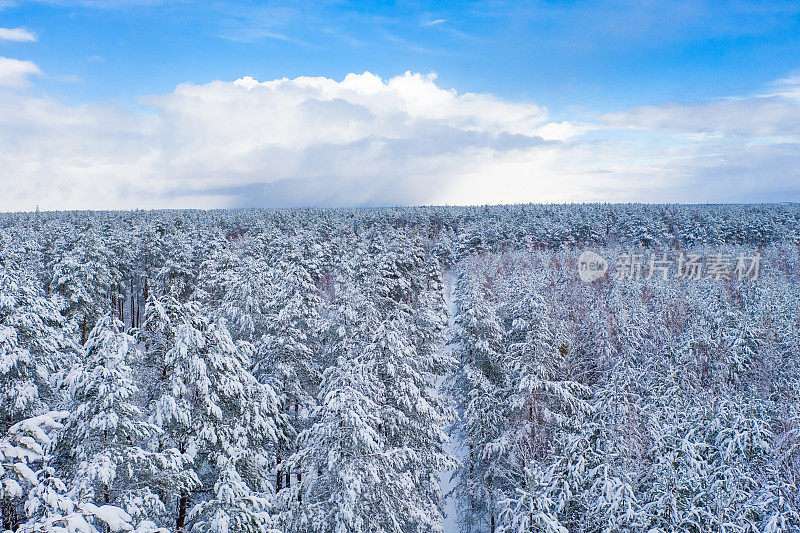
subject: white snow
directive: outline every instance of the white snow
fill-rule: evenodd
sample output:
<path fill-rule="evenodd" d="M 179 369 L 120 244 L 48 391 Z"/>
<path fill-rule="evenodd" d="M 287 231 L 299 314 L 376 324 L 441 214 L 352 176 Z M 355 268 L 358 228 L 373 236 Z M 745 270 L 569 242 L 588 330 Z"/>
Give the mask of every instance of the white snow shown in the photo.
<path fill-rule="evenodd" d="M 448 327 L 452 328 L 454 323 L 454 319 L 456 312 L 456 304 L 454 296 L 455 275 L 451 269 L 447 269 L 443 274 L 444 289 L 445 291 L 444 295 L 448 316 Z M 457 512 L 455 499 L 452 495 L 445 498 L 445 504 L 444 509 L 445 517 L 442 525 L 444 533 L 458 533 Z M 448 470 L 439 473 L 442 492 L 445 496 L 452 490 L 455 484 L 451 477 L 454 471 Z M 451 437 L 450 441 L 447 444 L 445 450 L 454 457 L 459 458 L 460 450 L 460 444 Z M 444 378 L 439 378 L 437 385 L 440 390 L 444 383 Z M 446 344 L 441 347 L 442 350 L 451 350 Z"/>

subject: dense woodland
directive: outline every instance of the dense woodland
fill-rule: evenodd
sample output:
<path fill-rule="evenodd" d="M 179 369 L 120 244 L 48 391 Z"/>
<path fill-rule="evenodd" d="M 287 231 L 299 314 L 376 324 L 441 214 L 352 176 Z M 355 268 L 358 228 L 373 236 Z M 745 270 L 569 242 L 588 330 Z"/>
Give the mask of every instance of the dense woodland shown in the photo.
<path fill-rule="evenodd" d="M 23 532 L 442 532 L 446 500 L 456 502 L 449 516 L 463 532 L 681 531 L 770 532 L 800 529 L 800 205 L 707 206 L 599 205 L 327 210 L 147 211 L 0 214 L 0 509 L 3 530 Z M 576 259 L 586 249 L 612 260 L 622 253 L 761 254 L 759 277 L 618 279 L 611 271 L 593 284 L 579 281 Z"/>

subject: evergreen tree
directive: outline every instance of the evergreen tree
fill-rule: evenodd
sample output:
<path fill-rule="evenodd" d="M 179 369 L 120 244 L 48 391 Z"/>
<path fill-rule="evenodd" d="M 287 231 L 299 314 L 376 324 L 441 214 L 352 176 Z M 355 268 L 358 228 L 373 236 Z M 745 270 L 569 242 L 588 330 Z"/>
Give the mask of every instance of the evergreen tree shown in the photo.
<path fill-rule="evenodd" d="M 74 367 L 67 377 L 71 392 L 74 409 L 60 441 L 62 460 L 72 459 L 76 465 L 70 491 L 78 501 L 102 505 L 113 504 L 127 508 L 137 518 L 162 515 L 166 508 L 157 493 L 172 489 L 161 474 L 166 471 L 179 471 L 185 466 L 176 450 L 170 449 L 158 453 L 150 451 L 147 446 L 160 432 L 159 428 L 147 422 L 137 400 L 139 390 L 130 364 L 140 358 L 135 339 L 122 331 L 123 323 L 109 314 L 99 319 L 88 338 L 85 347 L 84 364 Z"/>
<path fill-rule="evenodd" d="M 315 395 L 320 382 L 319 311 L 323 305 L 310 274 L 303 265 L 302 257 L 295 251 L 291 251 L 280 260 L 271 277 L 276 283 L 271 292 L 269 308 L 272 312 L 266 316 L 265 331 L 257 346 L 259 358 L 255 365 L 255 374 L 262 381 L 271 383 L 283 398 L 284 413 L 291 423 L 293 437 L 307 426 L 309 416 L 315 406 Z M 296 482 L 301 475 L 299 471 L 294 472 L 282 461 L 298 449 L 295 438 L 282 443 L 276 471 L 276 489 L 290 488 L 293 475 Z"/>
<path fill-rule="evenodd" d="M 52 279 L 49 285 L 51 291 L 63 298 L 66 305 L 65 316 L 79 328 L 81 344 L 85 343 L 88 334 L 97 320 L 111 308 L 111 295 L 112 273 L 110 267 L 109 250 L 98 236 L 93 227 L 85 228 L 83 236 L 75 241 L 69 250 L 55 262 L 52 268 Z"/>
<path fill-rule="evenodd" d="M 69 331 L 56 303 L 45 297 L 36 280 L 17 270 L 12 261 L 4 259 L 0 271 L 0 389 L 0 435 L 4 434 L 7 429 L 23 419 L 46 411 L 49 404 L 55 401 L 55 385 L 59 375 L 74 362 L 75 346 L 69 341 Z"/>
<path fill-rule="evenodd" d="M 272 491 L 265 473 L 275 461 L 274 446 L 281 437 L 286 423 L 279 411 L 278 397 L 269 385 L 259 383 L 250 372 L 250 350 L 247 344 L 236 344 L 222 321 L 209 321 L 194 302 L 182 303 L 170 295 L 158 299 L 152 297 L 147 307 L 144 337 L 152 353 L 163 354 L 162 377 L 155 386 L 150 420 L 163 430 L 162 445 L 176 448 L 192 466 L 181 476 L 175 528 L 180 531 L 187 530 L 187 517 L 202 524 L 210 520 L 202 512 L 188 515 L 191 493 L 201 482 L 215 485 L 223 474 L 235 467 L 240 478 L 248 480 L 248 488 L 255 493 Z M 226 510 L 225 490 L 216 495 L 222 499 L 205 510 L 214 509 L 214 517 Z M 232 516 L 242 509 L 235 506 L 229 510 Z M 231 483 L 236 483 L 235 477 L 225 474 Z"/>
<path fill-rule="evenodd" d="M 497 440 L 506 428 L 508 410 L 501 397 L 509 381 L 503 359 L 504 345 L 502 327 L 493 307 L 483 296 L 467 276 L 461 276 L 457 286 L 458 311 L 451 343 L 459 363 L 451 382 L 452 393 L 457 399 L 459 419 L 456 435 L 464 448 L 464 458 L 455 473 L 458 481 L 454 490 L 460 506 L 460 520 L 465 531 L 482 531 L 496 524 L 498 513 L 498 503 L 503 497 L 497 482 L 502 482 L 502 466 L 497 460 L 497 450 L 490 447 L 490 443 Z"/>

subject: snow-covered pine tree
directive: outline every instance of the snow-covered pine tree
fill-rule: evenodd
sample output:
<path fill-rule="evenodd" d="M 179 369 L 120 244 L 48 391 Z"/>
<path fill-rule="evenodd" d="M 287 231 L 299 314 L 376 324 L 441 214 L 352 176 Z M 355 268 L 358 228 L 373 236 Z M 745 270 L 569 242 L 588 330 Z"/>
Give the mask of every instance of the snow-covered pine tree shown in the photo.
<path fill-rule="evenodd" d="M 50 291 L 62 297 L 66 305 L 65 315 L 79 329 L 81 344 L 85 343 L 86 339 L 96 320 L 110 309 L 110 300 L 112 277 L 110 266 L 110 252 L 93 227 L 87 227 L 83 235 L 77 239 L 52 266 L 52 279 L 49 285 Z"/>
<path fill-rule="evenodd" d="M 273 306 L 275 302 L 273 295 L 274 287 L 278 283 L 274 280 L 272 265 L 263 257 L 257 255 L 243 254 L 229 259 L 227 271 L 218 278 L 219 290 L 222 294 L 220 305 L 220 315 L 226 318 L 231 332 L 237 340 L 246 340 L 254 346 L 254 366 L 258 367 L 265 351 L 263 347 L 268 326 L 268 320 L 274 312 Z"/>
<path fill-rule="evenodd" d="M 12 427 L 29 417 L 45 414 L 59 403 L 57 384 L 59 377 L 74 361 L 75 346 L 71 343 L 68 336 L 69 330 L 57 304 L 45 296 L 32 272 L 24 272 L 18 266 L 12 254 L 6 248 L 0 255 L 0 392 L 0 438 L 4 437 Z M 4 517 L 4 529 L 16 528 L 22 516 L 20 510 L 21 500 L 17 497 L 3 498 L 1 512 Z"/>
<path fill-rule="evenodd" d="M 455 435 L 464 448 L 462 461 L 455 473 L 457 483 L 454 489 L 460 512 L 459 516 L 463 531 L 480 532 L 492 529 L 498 520 L 499 502 L 503 497 L 497 482 L 502 482 L 503 474 L 489 443 L 497 440 L 505 431 L 508 421 L 508 406 L 504 403 L 502 395 L 508 384 L 503 355 L 505 351 L 502 327 L 491 302 L 487 300 L 477 285 L 481 272 L 466 272 L 461 275 L 456 285 L 457 312 L 454 331 L 450 343 L 454 346 L 453 353 L 459 363 L 449 385 L 455 399 L 459 415 Z M 477 268 L 474 262 L 467 267 Z"/>
<path fill-rule="evenodd" d="M 283 411 L 292 426 L 291 436 L 296 435 L 307 426 L 309 416 L 315 405 L 315 398 L 321 377 L 319 333 L 322 300 L 310 274 L 303 264 L 303 259 L 298 250 L 291 248 L 281 258 L 272 271 L 270 278 L 275 284 L 270 290 L 268 305 L 270 313 L 265 316 L 265 330 L 257 345 L 257 358 L 254 371 L 260 381 L 270 383 L 281 395 L 283 402 Z M 294 437 L 281 444 L 275 478 L 276 490 L 290 488 L 293 481 L 298 482 L 302 476 L 302 465 L 295 472 L 282 462 L 298 449 Z"/>
<path fill-rule="evenodd" d="M 325 317 L 321 333 L 323 349 L 321 355 L 325 366 L 315 407 L 310 418 L 311 424 L 298 435 L 298 449 L 286 462 L 287 467 L 302 474 L 302 481 L 283 491 L 287 507 L 282 516 L 282 523 L 287 531 L 303 530 L 325 532 L 343 532 L 364 530 L 372 512 L 371 500 L 361 500 L 362 496 L 375 492 L 377 500 L 384 494 L 379 485 L 384 445 L 376 429 L 380 422 L 377 416 L 376 385 L 360 353 L 366 342 L 367 328 L 377 323 L 377 310 L 352 283 L 352 264 L 346 260 L 338 267 L 339 273 L 334 277 L 332 291 L 335 296 Z"/>
<path fill-rule="evenodd" d="M 280 412 L 278 397 L 269 385 L 259 383 L 248 370 L 250 366 L 250 345 L 234 343 L 223 321 L 209 321 L 194 302 L 180 303 L 174 296 L 168 295 L 158 299 L 152 297 L 148 303 L 143 337 L 150 351 L 163 357 L 161 377 L 154 385 L 151 421 L 162 429 L 162 447 L 176 447 L 192 467 L 179 474 L 180 492 L 176 495 L 175 530 L 186 531 L 190 521 L 200 527 L 210 524 L 234 524 L 241 531 L 256 531 L 265 526 L 261 507 L 243 507 L 230 500 L 228 488 L 240 490 L 239 480 L 247 480 L 245 485 L 253 496 L 273 491 L 266 474 L 275 462 L 275 445 L 281 439 L 287 421 Z M 213 487 L 214 496 L 190 512 L 189 506 L 193 501 L 192 491 L 203 486 Z"/>
<path fill-rule="evenodd" d="M 514 422 L 498 441 L 497 446 L 515 457 L 506 457 L 520 474 L 528 464 L 544 457 L 553 431 L 568 427 L 570 423 L 579 422 L 576 417 L 590 407 L 585 400 L 589 392 L 588 387 L 572 379 L 566 357 L 570 344 L 565 331 L 559 327 L 560 322 L 549 313 L 547 305 L 536 286 L 531 283 L 532 273 L 523 271 L 516 283 L 512 284 L 511 291 L 500 310 L 501 316 L 507 327 L 505 335 L 508 348 L 504 355 L 504 364 L 510 374 L 508 388 L 503 395 L 514 418 Z"/>
<path fill-rule="evenodd" d="M 188 301 L 197 288 L 197 280 L 200 263 L 209 256 L 201 253 L 201 249 L 210 246 L 209 241 L 217 241 L 208 234 L 203 238 L 192 234 L 191 229 L 181 217 L 173 219 L 157 220 L 149 230 L 142 242 L 142 256 L 145 282 L 148 284 L 147 293 L 172 294 L 182 302 Z M 197 242 L 192 241 L 197 237 Z"/>
<path fill-rule="evenodd" d="M 70 492 L 77 501 L 91 503 L 98 506 L 110 504 L 126 508 L 134 518 L 141 519 L 163 515 L 166 507 L 158 494 L 174 490 L 164 472 L 175 472 L 184 469 L 182 458 L 174 448 L 156 452 L 149 450 L 147 445 L 160 434 L 159 428 L 148 422 L 139 405 L 139 388 L 130 365 L 137 363 L 140 358 L 135 339 L 124 332 L 122 322 L 110 314 L 99 319 L 90 334 L 84 347 L 84 362 L 74 367 L 67 376 L 72 398 L 73 412 L 58 443 L 62 464 L 75 464 Z"/>
<path fill-rule="evenodd" d="M 441 526 L 441 495 L 436 472 L 448 468 L 454 463 L 442 448 L 446 438 L 443 431 L 448 411 L 441 399 L 433 397 L 437 369 L 446 365 L 446 358 L 428 346 L 417 352 L 412 335 L 414 324 L 409 318 L 407 303 L 395 296 L 413 298 L 402 288 L 412 286 L 402 275 L 422 275 L 419 271 L 402 274 L 395 259 L 379 258 L 390 262 L 377 267 L 363 249 L 355 251 L 353 263 L 344 262 L 335 280 L 334 301 L 323 332 L 324 349 L 323 360 L 329 362 L 324 374 L 312 425 L 300 434 L 300 450 L 291 458 L 290 464 L 304 464 L 304 499 L 295 528 L 316 528 L 320 531 L 439 531 Z M 436 333 L 419 331 L 421 338 L 436 338 Z"/>
<path fill-rule="evenodd" d="M 372 336 L 365 350 L 382 388 L 379 404 L 382 430 L 387 440 L 388 451 L 396 462 L 393 474 L 401 477 L 388 484 L 396 484 L 396 492 L 407 500 L 402 505 L 416 509 L 415 516 L 406 517 L 406 529 L 421 531 L 434 531 L 440 528 L 442 503 L 438 472 L 448 470 L 456 464 L 445 450 L 446 428 L 452 418 L 447 402 L 436 392 L 437 380 L 448 372 L 454 361 L 441 347 L 445 319 L 440 277 L 437 266 L 427 261 L 419 239 L 400 234 L 392 237 L 385 247 L 370 254 L 365 280 L 369 298 L 376 303 L 380 321 L 377 328 L 371 328 Z"/>
<path fill-rule="evenodd" d="M 1 524 L 4 531 L 16 530 L 26 519 L 26 513 L 23 507 L 23 502 L 31 500 L 35 506 L 39 503 L 34 499 L 28 498 L 29 493 L 39 485 L 39 477 L 34 469 L 38 470 L 50 448 L 52 441 L 50 433 L 56 428 L 62 427 L 60 421 L 68 416 L 69 412 L 53 412 L 20 421 L 5 429 L 0 437 L 0 508 Z"/>
<path fill-rule="evenodd" d="M 378 395 L 379 387 L 372 375 L 372 370 L 357 350 L 359 343 L 357 339 L 351 339 L 350 345 L 324 373 L 319 394 L 319 405 L 312 414 L 313 424 L 300 434 L 299 449 L 286 463 L 295 470 L 303 469 L 303 486 L 296 488 L 304 495 L 302 504 L 296 504 L 283 518 L 289 531 L 314 531 L 328 533 L 346 533 L 360 531 L 392 532 L 403 531 L 402 515 L 398 517 L 394 488 L 387 485 L 387 473 L 395 467 L 386 451 L 385 437 L 380 432 L 379 407 L 372 398 Z"/>
<path fill-rule="evenodd" d="M 70 415 L 65 411 L 52 411 L 22 421 L 9 428 L 8 433 L 0 439 L 0 497 L 4 502 L 15 499 L 21 499 L 25 502 L 20 515 L 14 507 L 11 514 L 5 506 L 1 522 L 5 530 L 12 530 L 22 533 L 100 533 L 106 531 L 130 531 L 134 529 L 132 518 L 121 508 L 111 505 L 98 506 L 88 502 L 76 502 L 68 493 L 67 488 L 50 462 L 50 452 L 54 444 L 53 433 L 62 428 L 61 421 Z M 137 533 L 162 533 L 144 523 Z"/>
<path fill-rule="evenodd" d="M 46 297 L 35 278 L 19 270 L 10 258 L 0 257 L 0 362 L 0 435 L 4 434 L 7 429 L 23 419 L 47 411 L 49 405 L 55 401 L 55 382 L 60 374 L 73 363 L 77 347 L 70 340 L 70 332 L 57 304 L 51 299 Z"/>

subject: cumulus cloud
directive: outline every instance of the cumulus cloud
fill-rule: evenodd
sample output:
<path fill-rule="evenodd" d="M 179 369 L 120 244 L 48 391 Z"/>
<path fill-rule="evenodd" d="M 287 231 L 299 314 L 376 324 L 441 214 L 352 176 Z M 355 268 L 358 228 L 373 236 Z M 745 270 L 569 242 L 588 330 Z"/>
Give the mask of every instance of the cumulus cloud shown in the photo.
<path fill-rule="evenodd" d="M 34 42 L 38 40 L 36 34 L 24 28 L 19 27 L 17 28 L 0 28 L 0 40 L 5 40 L 17 42 Z"/>
<path fill-rule="evenodd" d="M 42 74 L 37 65 L 32 62 L 3 57 L 0 57 L 0 87 L 15 88 L 23 88 L 29 86 L 29 76 L 34 75 Z"/>
<path fill-rule="evenodd" d="M 37 202 L 44 206 L 125 208 L 143 205 L 248 205 L 255 197 L 260 205 L 312 204 L 321 205 L 362 205 L 424 203 L 439 200 L 444 189 L 478 161 L 543 149 L 557 141 L 543 139 L 536 131 L 547 123 L 547 111 L 531 103 L 508 103 L 488 95 L 455 92 L 437 87 L 434 77 L 408 73 L 385 81 L 369 73 L 348 75 L 342 80 L 306 77 L 259 82 L 248 77 L 231 82 L 216 81 L 204 85 L 184 84 L 167 94 L 143 97 L 140 103 L 149 111 L 137 114 L 101 105 L 66 106 L 47 98 L 14 93 L 0 101 L 0 134 L 3 177 L 11 187 L 2 209 Z M 303 194 L 293 194 L 301 186 Z"/>
<path fill-rule="evenodd" d="M 709 102 L 703 112 L 718 125 L 710 129 L 695 121 L 688 111 L 667 106 L 639 108 L 603 117 L 594 124 L 552 120 L 546 109 L 531 102 L 509 102 L 487 94 L 461 93 L 438 86 L 435 77 L 409 73 L 386 80 L 368 73 L 348 75 L 341 81 L 320 77 L 285 78 L 261 82 L 247 76 L 232 82 L 216 81 L 201 85 L 184 83 L 169 93 L 142 97 L 138 113 L 107 104 L 66 105 L 54 99 L 13 89 L 0 93 L 0 210 L 51 208 L 225 207 L 313 205 L 328 206 L 589 201 L 761 201 L 797 199 L 800 192 L 800 143 L 788 138 L 754 137 L 753 131 L 772 134 L 791 131 L 791 121 L 762 102 L 792 107 L 785 84 L 748 104 L 760 114 L 754 130 L 743 131 L 716 106 L 730 102 Z"/>

